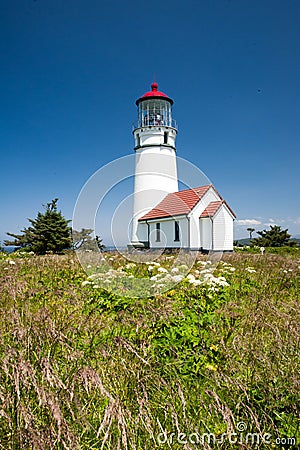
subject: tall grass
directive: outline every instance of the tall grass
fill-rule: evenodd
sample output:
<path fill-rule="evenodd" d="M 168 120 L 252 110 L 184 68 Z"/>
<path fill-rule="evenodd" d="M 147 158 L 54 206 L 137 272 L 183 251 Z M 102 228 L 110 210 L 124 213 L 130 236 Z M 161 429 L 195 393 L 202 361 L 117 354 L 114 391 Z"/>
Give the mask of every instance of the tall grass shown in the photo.
<path fill-rule="evenodd" d="M 0 261 L 1 279 L 0 353 L 0 449 L 18 449 L 124 449 L 151 450 L 155 448 L 189 449 L 200 448 L 254 448 L 253 442 L 245 442 L 246 432 L 258 434 L 259 448 L 282 448 L 275 441 L 284 437 L 299 437 L 299 295 L 300 261 L 297 256 L 240 254 L 226 256 L 215 272 L 225 276 L 229 285 L 215 292 L 183 280 L 178 286 L 164 294 L 145 299 L 121 298 L 88 284 L 83 286 L 86 276 L 72 254 L 61 256 L 3 256 Z M 204 433 L 212 433 L 219 441 L 214 443 L 208 439 L 197 445 L 191 441 Z M 234 445 L 222 434 L 237 433 L 242 442 Z M 181 433 L 194 438 L 182 443 L 178 437 Z M 240 423 L 246 426 L 244 436 L 240 438 Z M 267 444 L 261 438 L 267 433 L 272 435 Z"/>

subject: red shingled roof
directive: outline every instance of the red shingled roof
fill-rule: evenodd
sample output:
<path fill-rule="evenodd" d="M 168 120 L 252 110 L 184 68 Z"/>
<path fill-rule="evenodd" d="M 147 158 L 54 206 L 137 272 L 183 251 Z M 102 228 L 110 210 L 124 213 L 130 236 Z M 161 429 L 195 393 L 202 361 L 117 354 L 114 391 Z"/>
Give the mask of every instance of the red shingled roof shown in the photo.
<path fill-rule="evenodd" d="M 209 204 L 201 214 L 200 217 L 201 218 L 211 217 L 215 215 L 215 214 L 223 203 L 222 201 L 213 201 L 215 202 L 210 202 Z"/>
<path fill-rule="evenodd" d="M 197 204 L 212 185 L 207 185 L 199 187 L 176 192 L 168 194 L 166 196 L 155 208 L 151 210 L 139 219 L 139 221 L 176 216 L 179 215 L 188 214 Z"/>
<path fill-rule="evenodd" d="M 223 200 L 219 201 L 214 201 L 209 203 L 209 204 L 201 214 L 200 217 L 201 218 L 213 217 L 219 209 L 223 203 L 224 204 L 225 204 L 234 217 L 236 217 L 235 215 L 229 206 L 225 201 L 226 200 Z"/>

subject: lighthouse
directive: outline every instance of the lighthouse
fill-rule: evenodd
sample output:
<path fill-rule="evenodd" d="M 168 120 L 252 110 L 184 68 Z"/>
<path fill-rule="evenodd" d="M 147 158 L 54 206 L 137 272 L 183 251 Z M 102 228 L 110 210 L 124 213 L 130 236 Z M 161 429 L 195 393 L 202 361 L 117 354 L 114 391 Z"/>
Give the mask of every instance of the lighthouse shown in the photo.
<path fill-rule="evenodd" d="M 149 227 L 144 223 L 140 223 L 139 219 L 153 209 L 167 194 L 178 191 L 178 184 L 176 158 L 176 145 L 177 128 L 176 123 L 172 116 L 172 110 L 173 100 L 164 93 L 158 90 L 158 85 L 155 81 L 151 86 L 151 91 L 147 92 L 136 101 L 137 109 L 137 122 L 134 127 L 133 133 L 135 145 L 134 149 L 135 153 L 135 170 L 132 226 L 131 247 L 138 248 L 146 248 L 149 244 Z"/>

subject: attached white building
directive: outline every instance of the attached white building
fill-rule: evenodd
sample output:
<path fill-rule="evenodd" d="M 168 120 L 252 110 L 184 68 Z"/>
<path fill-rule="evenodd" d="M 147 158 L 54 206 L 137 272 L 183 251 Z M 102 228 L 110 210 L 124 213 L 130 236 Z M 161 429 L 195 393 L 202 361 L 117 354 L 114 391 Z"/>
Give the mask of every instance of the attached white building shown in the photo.
<path fill-rule="evenodd" d="M 207 185 L 185 190 L 178 191 L 178 186 L 175 143 L 177 132 L 176 125 L 172 117 L 172 107 L 173 101 L 165 94 L 159 91 L 157 83 L 152 83 L 152 91 L 146 93 L 136 102 L 138 107 L 138 124 L 134 130 L 136 159 L 134 194 L 134 207 L 132 225 L 132 237 L 130 246 L 136 248 L 182 248 L 206 251 L 233 251 L 233 223 L 235 216 L 232 210 L 212 185 Z"/>

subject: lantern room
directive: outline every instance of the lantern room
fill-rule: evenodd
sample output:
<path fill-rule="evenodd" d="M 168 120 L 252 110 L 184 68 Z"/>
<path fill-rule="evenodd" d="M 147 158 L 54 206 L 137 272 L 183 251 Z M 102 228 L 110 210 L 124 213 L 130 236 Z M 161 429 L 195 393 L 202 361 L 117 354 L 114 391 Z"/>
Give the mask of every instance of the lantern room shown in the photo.
<path fill-rule="evenodd" d="M 161 126 L 168 127 L 177 128 L 175 122 L 172 118 L 172 108 L 173 100 L 169 98 L 166 94 L 158 90 L 158 85 L 155 81 L 151 86 L 152 90 L 146 93 L 140 98 L 136 102 L 138 109 L 138 128 L 153 126 Z"/>

